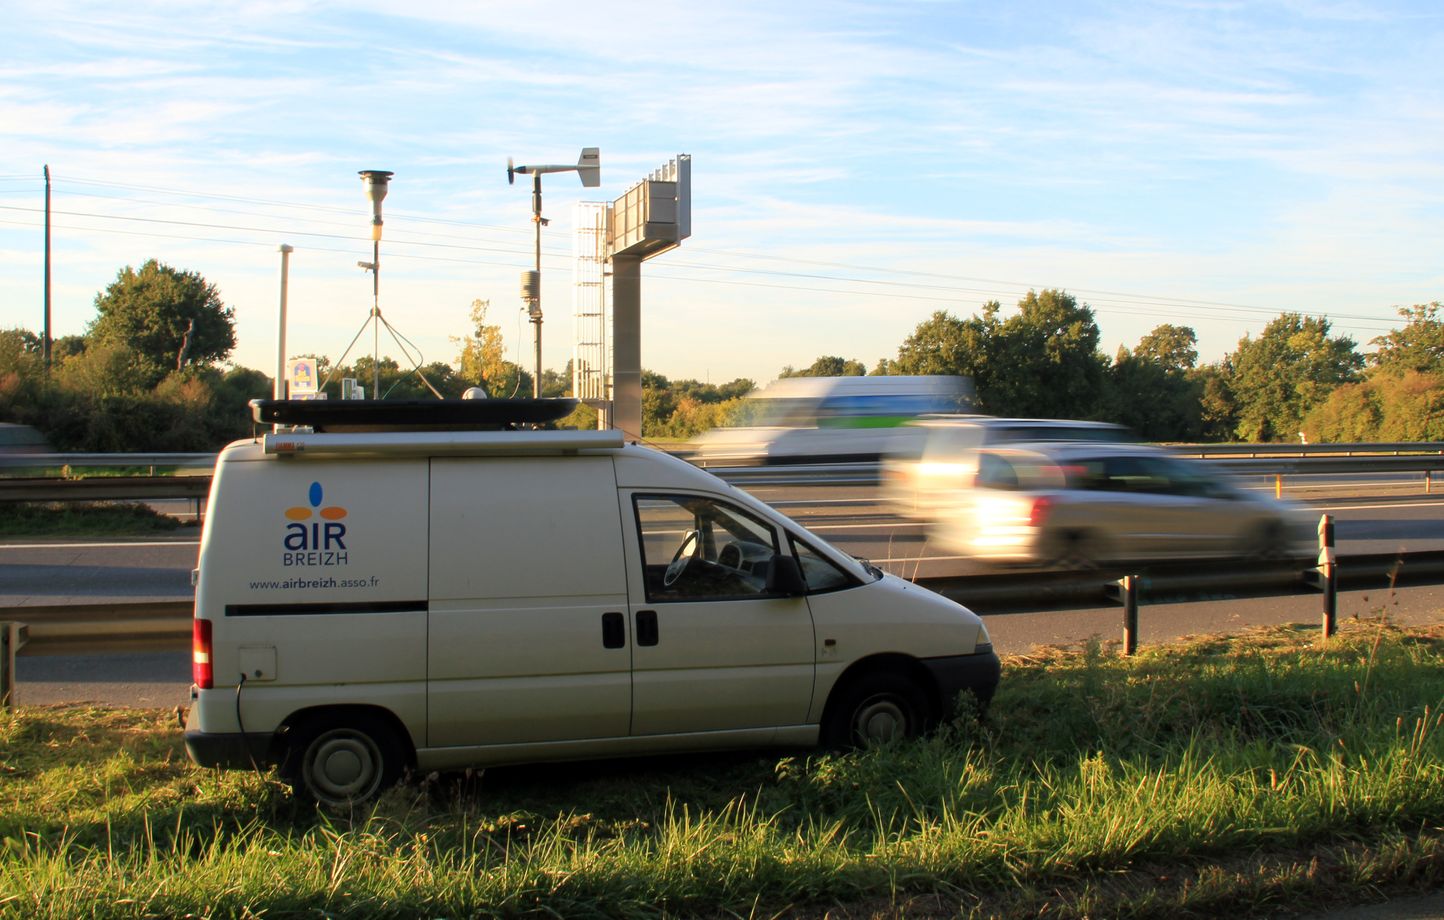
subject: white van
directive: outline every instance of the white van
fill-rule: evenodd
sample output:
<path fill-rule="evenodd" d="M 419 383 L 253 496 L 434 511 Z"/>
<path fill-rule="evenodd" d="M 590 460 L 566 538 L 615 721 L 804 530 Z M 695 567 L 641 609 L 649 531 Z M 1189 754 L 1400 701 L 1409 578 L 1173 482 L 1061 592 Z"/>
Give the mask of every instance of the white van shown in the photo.
<path fill-rule="evenodd" d="M 746 426 L 716 428 L 702 434 L 695 442 L 697 463 L 704 466 L 822 462 L 870 462 L 899 449 L 903 442 L 920 433 L 899 426 L 924 414 L 968 412 L 975 398 L 970 378 L 944 375 L 902 376 L 784 377 L 747 396 L 742 410 Z"/>
<path fill-rule="evenodd" d="M 205 766 L 277 765 L 299 793 L 336 807 L 365 801 L 412 768 L 424 772 L 482 765 L 770 745 L 850 744 L 917 734 L 947 716 L 964 690 L 986 703 L 999 680 L 999 663 L 980 618 L 953 602 L 849 557 L 753 497 L 675 457 L 621 440 L 620 432 L 428 430 L 456 427 L 458 400 L 389 430 L 337 431 L 324 413 L 344 404 L 256 401 L 257 420 L 313 424 L 319 431 L 269 434 L 228 446 L 218 458 L 200 554 L 194 629 L 194 682 L 184 741 L 193 760 Z M 391 403 L 368 419 L 364 404 L 350 403 L 348 425 L 371 429 L 376 418 L 405 418 Z"/>

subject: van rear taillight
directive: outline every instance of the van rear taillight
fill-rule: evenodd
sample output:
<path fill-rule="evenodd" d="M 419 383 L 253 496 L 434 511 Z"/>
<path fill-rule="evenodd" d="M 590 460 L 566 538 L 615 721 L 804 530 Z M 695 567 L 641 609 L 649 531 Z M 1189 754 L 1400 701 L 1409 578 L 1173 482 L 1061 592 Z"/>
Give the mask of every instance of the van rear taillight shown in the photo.
<path fill-rule="evenodd" d="M 1030 510 L 1028 521 L 1030 527 L 1042 527 L 1045 523 L 1053 503 L 1051 499 L 1045 497 L 1035 499 Z"/>
<path fill-rule="evenodd" d="M 193 681 L 198 689 L 213 689 L 212 639 L 212 621 L 197 618 L 193 622 Z"/>

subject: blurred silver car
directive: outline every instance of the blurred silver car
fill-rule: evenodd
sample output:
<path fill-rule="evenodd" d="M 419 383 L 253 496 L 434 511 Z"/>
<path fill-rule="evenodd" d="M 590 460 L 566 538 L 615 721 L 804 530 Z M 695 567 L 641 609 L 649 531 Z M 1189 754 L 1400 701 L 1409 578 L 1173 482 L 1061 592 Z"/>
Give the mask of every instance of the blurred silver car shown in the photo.
<path fill-rule="evenodd" d="M 1239 556 L 1283 559 L 1311 555 L 1315 539 L 1317 516 L 1267 496 L 1244 490 L 1202 462 L 1179 458 L 1163 449 L 1138 445 L 1058 442 L 982 449 L 977 455 L 977 471 L 971 488 L 957 490 L 951 509 L 934 524 L 933 540 L 952 551 L 987 560 L 1074 568 L 1111 562 Z"/>
<path fill-rule="evenodd" d="M 881 467 L 882 498 L 894 514 L 922 519 L 948 513 L 961 490 L 971 489 L 977 470 L 978 452 L 987 447 L 1023 442 L 1068 441 L 1106 442 L 1134 442 L 1138 438 L 1128 427 L 1104 422 L 1058 419 L 1007 418 L 982 415 L 934 415 L 915 420 L 899 428 Z"/>

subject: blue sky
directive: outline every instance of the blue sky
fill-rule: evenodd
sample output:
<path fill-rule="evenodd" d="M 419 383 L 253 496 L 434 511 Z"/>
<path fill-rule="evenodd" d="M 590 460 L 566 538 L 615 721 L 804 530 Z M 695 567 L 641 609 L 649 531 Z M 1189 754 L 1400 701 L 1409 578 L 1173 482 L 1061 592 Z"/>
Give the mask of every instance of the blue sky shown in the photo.
<path fill-rule="evenodd" d="M 430 360 L 454 360 L 472 299 L 488 299 L 512 358 L 530 367 L 532 348 L 516 278 L 532 262 L 529 188 L 505 183 L 505 162 L 572 162 L 583 145 L 601 148 L 602 188 L 586 189 L 566 173 L 545 179 L 544 364 L 560 369 L 571 353 L 572 204 L 614 198 L 679 152 L 693 156 L 693 237 L 643 268 L 643 365 L 675 378 L 765 380 L 828 353 L 876 364 L 936 309 L 967 317 L 992 298 L 1011 308 L 1029 288 L 1062 287 L 1094 308 L 1108 355 L 1166 321 L 1195 327 L 1203 360 L 1216 360 L 1283 310 L 1325 316 L 1360 345 L 1398 325 L 1397 307 L 1444 299 L 1444 6 L 1430 2 L 886 2 L 548 3 L 436 2 L 77 3 L 0 0 L 0 328 L 42 325 L 43 164 L 53 171 L 53 330 L 77 334 L 94 316 L 94 298 L 123 268 L 152 258 L 203 274 L 237 312 L 238 364 L 274 369 L 281 243 L 292 244 L 288 352 L 340 355 L 369 316 L 369 211 L 356 170 L 393 170 L 382 250 L 381 311 Z"/>

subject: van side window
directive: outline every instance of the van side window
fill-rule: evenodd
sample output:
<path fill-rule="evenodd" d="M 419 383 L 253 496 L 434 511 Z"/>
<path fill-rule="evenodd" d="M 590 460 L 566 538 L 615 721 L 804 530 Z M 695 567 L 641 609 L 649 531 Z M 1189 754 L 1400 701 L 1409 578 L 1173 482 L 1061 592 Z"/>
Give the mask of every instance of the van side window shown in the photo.
<path fill-rule="evenodd" d="M 649 604 L 673 601 L 728 600 L 765 596 L 768 568 L 779 547 L 774 528 L 741 508 L 709 498 L 689 495 L 637 495 L 633 497 L 643 561 L 645 595 Z"/>
<path fill-rule="evenodd" d="M 813 594 L 842 589 L 856 585 L 858 581 L 803 542 L 790 538 L 791 545 L 799 563 L 809 594 Z"/>

